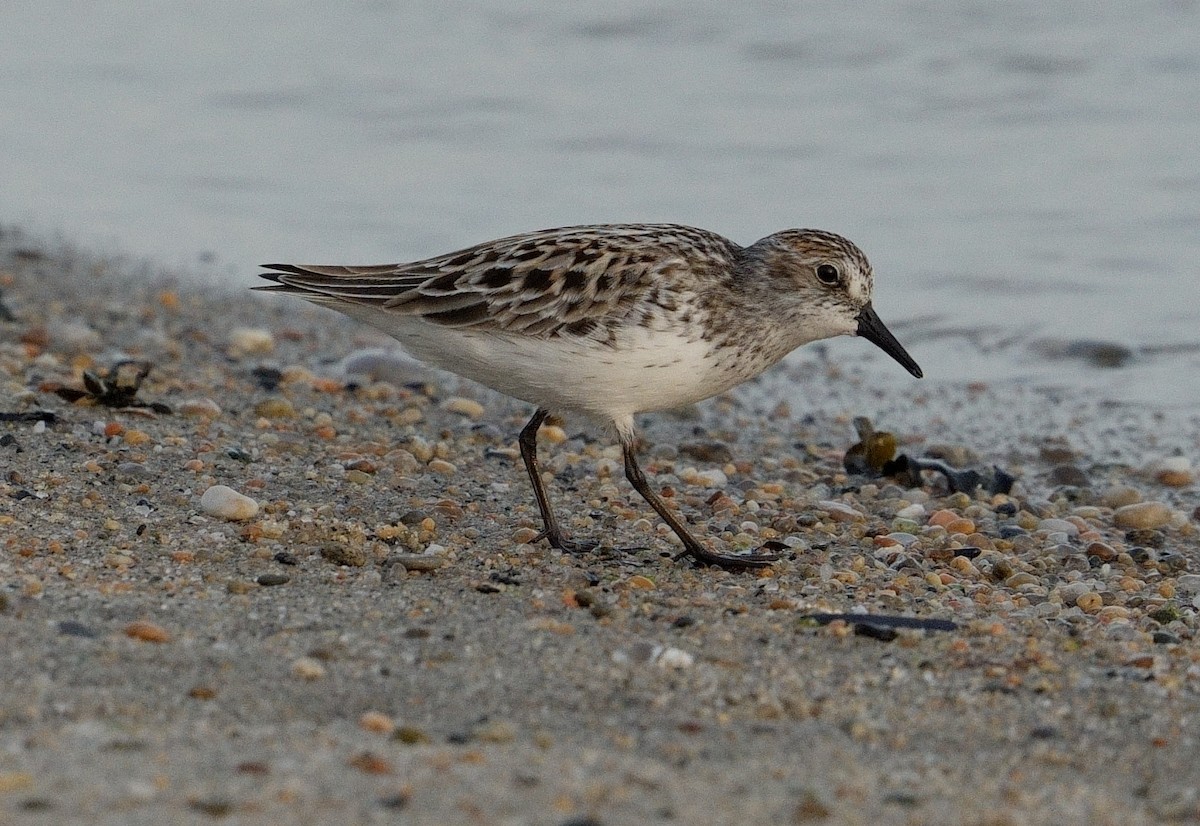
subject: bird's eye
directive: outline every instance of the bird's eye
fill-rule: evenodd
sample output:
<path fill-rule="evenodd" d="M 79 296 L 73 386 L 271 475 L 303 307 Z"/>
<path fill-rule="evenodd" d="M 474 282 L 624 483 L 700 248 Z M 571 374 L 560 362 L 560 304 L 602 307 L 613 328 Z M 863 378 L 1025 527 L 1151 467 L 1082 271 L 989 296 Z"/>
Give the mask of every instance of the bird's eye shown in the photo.
<path fill-rule="evenodd" d="M 816 269 L 816 277 L 823 283 L 829 285 L 834 285 L 838 283 L 840 277 L 840 273 L 837 267 L 827 263 L 819 265 Z"/>

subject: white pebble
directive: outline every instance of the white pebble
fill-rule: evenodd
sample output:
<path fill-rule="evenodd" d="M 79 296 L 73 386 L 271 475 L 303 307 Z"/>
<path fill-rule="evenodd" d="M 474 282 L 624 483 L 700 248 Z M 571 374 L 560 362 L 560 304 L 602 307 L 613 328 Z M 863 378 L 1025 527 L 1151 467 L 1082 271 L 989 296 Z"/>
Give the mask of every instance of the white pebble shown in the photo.
<path fill-rule="evenodd" d="M 1038 530 L 1050 533 L 1064 533 L 1070 536 L 1075 536 L 1079 534 L 1079 529 L 1075 524 L 1064 519 L 1050 518 L 1039 521 Z"/>
<path fill-rule="evenodd" d="M 664 649 L 658 657 L 657 662 L 659 666 L 665 669 L 669 669 L 680 670 L 690 668 L 694 663 L 694 656 L 691 654 L 680 649 L 672 647 L 669 647 Z"/>
<path fill-rule="evenodd" d="M 862 521 L 866 518 L 864 514 L 844 503 L 836 501 L 828 500 L 818 502 L 819 507 L 827 511 L 831 519 L 836 522 L 843 522 Z"/>
<path fill-rule="evenodd" d="M 273 335 L 269 330 L 258 328 L 243 328 L 233 329 L 229 335 L 229 351 L 236 356 L 251 354 L 260 354 L 273 352 L 275 345 Z"/>
<path fill-rule="evenodd" d="M 212 400 L 208 398 L 183 400 L 178 406 L 177 411 L 183 416 L 195 418 L 218 418 L 221 414 L 221 408 Z"/>
<path fill-rule="evenodd" d="M 252 518 L 258 513 L 259 505 L 255 500 L 238 492 L 227 486 L 221 485 L 216 485 L 207 489 L 201 497 L 200 506 L 203 511 L 213 516 L 232 521 L 240 521 Z"/>
<path fill-rule="evenodd" d="M 688 484 L 717 489 L 723 488 L 728 485 L 728 478 L 723 471 L 713 468 L 703 470 L 689 467 L 681 470 L 678 475 L 681 480 Z"/>
<path fill-rule="evenodd" d="M 914 521 L 920 521 L 926 514 L 926 509 L 922 504 L 916 503 L 903 508 L 899 510 L 895 513 L 896 518 L 904 519 Z"/>
<path fill-rule="evenodd" d="M 1179 590 L 1188 593 L 1195 593 L 1200 592 L 1200 575 L 1196 574 L 1185 574 L 1177 578 L 1176 585 Z"/>

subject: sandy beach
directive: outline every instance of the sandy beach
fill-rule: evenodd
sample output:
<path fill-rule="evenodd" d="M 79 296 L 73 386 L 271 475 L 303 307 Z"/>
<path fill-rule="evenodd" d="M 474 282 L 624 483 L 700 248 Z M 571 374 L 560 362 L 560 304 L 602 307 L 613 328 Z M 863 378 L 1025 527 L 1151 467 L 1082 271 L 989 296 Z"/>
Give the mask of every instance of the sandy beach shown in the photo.
<path fill-rule="evenodd" d="M 766 823 L 1132 824 L 1200 821 L 1200 647 L 1200 544 L 1194 468 L 1200 424 L 1194 415 L 1112 403 L 1079 390 L 939 383 L 934 362 L 922 383 L 848 338 L 804 350 L 757 381 L 693 409 L 642 418 L 644 467 L 696 531 L 729 553 L 784 542 L 785 559 L 768 572 L 732 573 L 673 561 L 674 538 L 624 480 L 616 442 L 584 421 L 566 420 L 542 431 L 552 501 L 570 533 L 602 542 L 597 552 L 572 557 L 532 542 L 541 524 L 515 445 L 530 406 L 396 357 L 386 336 L 295 300 L 200 286 L 137 266 L 61 249 L 5 228 L 0 244 L 0 823 L 477 823 L 481 824 Z M 954 492 L 936 471 L 909 480 L 845 470 L 859 415 L 895 435 L 900 453 L 979 473 L 984 485 Z M 997 467 L 1017 480 L 1009 493 L 987 488 Z M 920 361 L 921 338 L 895 330 Z M 813 618 L 825 614 L 875 615 L 877 620 Z"/>

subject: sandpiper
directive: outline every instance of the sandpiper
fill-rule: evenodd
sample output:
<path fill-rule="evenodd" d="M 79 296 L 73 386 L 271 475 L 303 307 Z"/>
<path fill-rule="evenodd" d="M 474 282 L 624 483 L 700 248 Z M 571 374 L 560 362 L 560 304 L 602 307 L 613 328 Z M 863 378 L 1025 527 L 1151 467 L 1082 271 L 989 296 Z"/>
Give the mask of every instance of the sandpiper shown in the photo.
<path fill-rule="evenodd" d="M 565 227 L 511 236 L 417 262 L 371 266 L 267 265 L 261 276 L 277 283 L 255 289 L 291 294 L 337 310 L 389 333 L 414 357 L 535 405 L 537 410 L 519 435 L 519 446 L 545 528 L 538 537 L 569 553 L 591 547 L 569 540 L 554 515 L 539 471 L 536 440 L 539 428 L 552 412 L 579 412 L 614 428 L 621 444 L 627 479 L 683 542 L 681 556 L 731 569 L 760 568 L 778 560 L 776 553 L 722 554 L 705 547 L 650 486 L 635 456 L 635 414 L 679 407 L 715 396 L 761 373 L 800 345 L 837 335 L 859 335 L 876 344 L 919 379 L 921 370 L 872 308 L 873 271 L 857 245 L 834 233 L 809 229 L 781 230 L 745 248 L 713 232 L 675 224 L 618 224 Z"/>

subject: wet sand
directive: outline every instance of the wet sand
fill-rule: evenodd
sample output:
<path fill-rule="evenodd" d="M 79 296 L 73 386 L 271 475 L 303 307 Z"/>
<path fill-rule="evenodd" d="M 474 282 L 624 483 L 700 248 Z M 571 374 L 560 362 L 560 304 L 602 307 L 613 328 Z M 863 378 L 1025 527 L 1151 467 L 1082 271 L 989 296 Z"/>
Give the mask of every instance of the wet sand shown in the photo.
<path fill-rule="evenodd" d="M 1200 557 L 1192 460 L 1200 446 L 1200 422 L 1186 414 L 1111 403 L 1079 390 L 939 383 L 933 362 L 923 383 L 849 339 L 802 351 L 759 381 L 691 410 L 643 417 L 645 468 L 696 529 L 730 552 L 785 541 L 787 558 L 767 573 L 727 573 L 673 561 L 674 540 L 624 480 L 611 438 L 574 419 L 542 432 L 552 500 L 571 534 L 601 541 L 598 551 L 575 558 L 531 542 L 540 524 L 514 443 L 530 407 L 387 354 L 387 337 L 299 301 L 200 287 L 137 267 L 46 246 L 5 229 L 0 249 L 0 571 L 0 823 L 969 823 L 1149 823 L 1200 820 L 1197 713 L 1200 708 Z M 949 492 L 940 474 L 924 473 L 920 486 L 845 471 L 855 415 L 897 435 L 900 451 L 987 473 L 996 465 L 1018 478 L 1012 493 Z M 805 618 L 826 612 L 953 621 L 950 632 Z M 137 390 L 136 366 L 105 378 L 122 359 L 150 365 Z"/>

